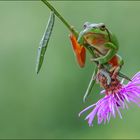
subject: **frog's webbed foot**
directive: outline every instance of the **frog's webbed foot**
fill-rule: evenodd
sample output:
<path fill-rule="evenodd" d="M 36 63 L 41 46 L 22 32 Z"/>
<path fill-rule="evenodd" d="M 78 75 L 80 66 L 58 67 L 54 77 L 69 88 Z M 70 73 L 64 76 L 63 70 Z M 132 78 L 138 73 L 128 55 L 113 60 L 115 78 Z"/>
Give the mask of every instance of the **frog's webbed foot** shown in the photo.
<path fill-rule="evenodd" d="M 111 74 L 112 72 L 112 79 L 114 79 L 118 76 L 125 79 L 129 81 L 131 81 L 131 79 L 127 76 L 121 72 L 120 71 L 121 67 L 117 66 L 119 67 L 113 67 L 110 71 Z"/>
<path fill-rule="evenodd" d="M 118 74 L 120 70 L 120 66 L 115 66 L 110 69 L 110 73 L 112 73 L 112 77 L 113 79 L 116 78 L 116 77 Z"/>

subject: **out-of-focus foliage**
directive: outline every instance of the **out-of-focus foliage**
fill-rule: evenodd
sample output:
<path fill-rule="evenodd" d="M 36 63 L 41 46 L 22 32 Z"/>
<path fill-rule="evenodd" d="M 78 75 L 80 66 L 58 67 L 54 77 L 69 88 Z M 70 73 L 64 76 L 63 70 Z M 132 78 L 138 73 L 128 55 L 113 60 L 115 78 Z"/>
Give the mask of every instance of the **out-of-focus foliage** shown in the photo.
<path fill-rule="evenodd" d="M 85 69 L 80 69 L 76 63 L 72 50 L 68 36 L 69 32 L 61 22 L 57 19 L 55 25 L 53 33 L 50 40 L 49 45 L 42 68 L 38 76 L 36 73 L 35 69 L 37 49 L 48 19 L 50 11 L 41 1 L 15 1 L 1 1 L 0 4 L 0 138 L 107 138 L 140 138 L 140 125 L 139 121 L 140 115 L 140 108 L 133 105 L 131 105 L 130 109 L 122 111 L 123 119 L 112 119 L 109 124 L 97 126 L 96 119 L 93 127 L 89 128 L 87 124 L 84 120 L 84 116 L 78 119 L 78 113 L 85 107 L 97 101 L 102 96 L 98 94 L 100 90 L 99 86 L 95 86 L 90 96 L 85 104 L 82 103 L 82 98 L 89 82 L 94 66 L 89 60 L 90 56 L 87 54 L 87 61 Z M 119 54 L 123 57 L 125 64 L 122 71 L 131 77 L 134 74 L 140 69 L 140 29 L 140 2 L 102 1 L 53 1 L 52 3 L 69 22 L 79 30 L 81 30 L 82 26 L 85 21 L 96 22 L 104 22 L 107 26 L 118 38 L 120 46 Z"/>

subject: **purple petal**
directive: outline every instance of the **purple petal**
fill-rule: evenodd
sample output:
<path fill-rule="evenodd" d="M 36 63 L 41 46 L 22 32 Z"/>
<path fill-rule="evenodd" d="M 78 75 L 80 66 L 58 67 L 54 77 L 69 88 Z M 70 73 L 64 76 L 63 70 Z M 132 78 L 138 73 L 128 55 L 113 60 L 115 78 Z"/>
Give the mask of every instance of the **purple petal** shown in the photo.
<path fill-rule="evenodd" d="M 83 110 L 79 113 L 79 118 L 81 115 L 81 114 L 88 110 L 96 105 L 97 104 L 93 104 Z"/>
<path fill-rule="evenodd" d="M 128 108 L 127 102 L 128 103 L 132 102 L 140 106 L 140 72 L 139 72 L 133 76 L 132 81 L 128 82 L 128 84 L 124 85 L 123 86 L 123 81 L 121 82 L 122 86 L 123 87 L 117 86 L 121 89 L 117 89 L 116 91 L 110 91 L 110 93 L 109 95 L 105 95 L 105 97 L 101 98 L 98 102 L 86 108 L 82 111 L 79 114 L 79 116 L 86 111 L 92 108 L 94 109 L 89 113 L 85 119 L 85 120 L 89 120 L 88 121 L 89 126 L 92 126 L 92 123 L 95 117 L 96 116 L 97 116 L 98 122 L 98 124 L 101 124 L 103 121 L 105 125 L 105 123 L 110 121 L 111 117 L 116 117 L 116 115 L 117 113 L 122 120 L 122 116 L 120 110 L 121 109 L 125 109 L 125 108 L 129 109 Z M 107 91 L 103 90 L 99 93 L 101 94 L 105 94 L 106 92 Z"/>

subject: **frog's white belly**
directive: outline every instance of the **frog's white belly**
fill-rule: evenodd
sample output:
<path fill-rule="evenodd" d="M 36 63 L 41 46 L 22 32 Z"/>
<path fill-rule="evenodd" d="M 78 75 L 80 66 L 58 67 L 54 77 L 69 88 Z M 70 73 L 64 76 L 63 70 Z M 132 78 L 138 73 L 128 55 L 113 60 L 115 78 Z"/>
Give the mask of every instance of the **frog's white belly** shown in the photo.
<path fill-rule="evenodd" d="M 85 40 L 87 44 L 88 44 L 100 52 L 102 53 L 100 54 L 104 54 L 103 55 L 107 53 L 109 49 L 103 45 L 107 42 L 102 35 L 95 34 L 94 36 L 89 34 L 88 34 L 86 35 L 85 36 Z"/>
<path fill-rule="evenodd" d="M 95 48 L 100 52 L 103 54 L 106 54 L 107 53 L 109 49 L 108 48 L 104 46 L 104 44 L 100 45 L 96 45 L 98 46 L 94 45 L 90 45 L 94 47 L 92 48 Z"/>
<path fill-rule="evenodd" d="M 108 51 L 109 49 L 108 48 L 104 46 L 105 42 L 102 44 L 93 44 L 93 41 L 92 43 L 89 39 L 87 42 L 87 43 L 94 48 L 100 52 L 102 52 L 100 53 L 105 55 Z"/>

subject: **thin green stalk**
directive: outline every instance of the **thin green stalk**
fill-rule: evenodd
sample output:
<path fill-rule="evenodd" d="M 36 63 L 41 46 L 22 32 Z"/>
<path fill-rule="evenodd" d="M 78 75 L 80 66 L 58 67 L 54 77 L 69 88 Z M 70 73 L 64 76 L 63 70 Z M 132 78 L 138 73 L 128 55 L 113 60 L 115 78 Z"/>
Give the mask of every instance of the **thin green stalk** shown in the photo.
<path fill-rule="evenodd" d="M 41 0 L 49 9 L 55 13 L 55 14 L 63 23 L 70 31 L 71 32 L 77 37 L 78 36 L 78 32 L 68 23 L 56 9 L 46 0 Z"/>

